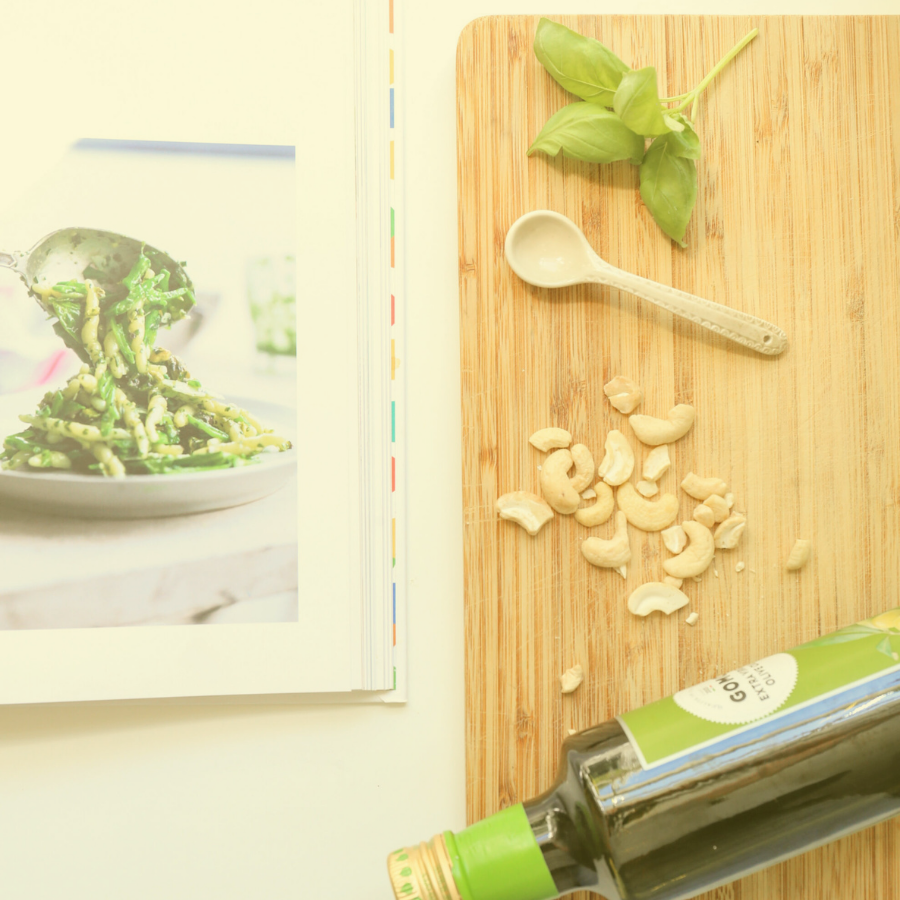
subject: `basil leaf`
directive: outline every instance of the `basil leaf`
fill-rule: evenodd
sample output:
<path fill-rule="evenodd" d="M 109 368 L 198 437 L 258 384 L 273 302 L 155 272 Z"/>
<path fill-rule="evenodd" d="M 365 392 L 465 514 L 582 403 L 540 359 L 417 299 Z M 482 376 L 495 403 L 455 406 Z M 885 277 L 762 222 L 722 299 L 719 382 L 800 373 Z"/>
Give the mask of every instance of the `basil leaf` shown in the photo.
<path fill-rule="evenodd" d="M 624 75 L 615 93 L 613 105 L 615 112 L 630 129 L 642 135 L 662 135 L 670 130 L 664 120 L 658 93 L 656 71 L 654 67 L 646 67 L 639 70 L 629 72 Z"/>
<path fill-rule="evenodd" d="M 583 36 L 543 17 L 538 24 L 534 42 L 534 54 L 552 77 L 566 90 L 588 101 L 611 107 L 616 90 L 628 66 L 600 42 Z"/>
<path fill-rule="evenodd" d="M 682 126 L 682 131 L 674 131 L 669 135 L 672 151 L 677 156 L 688 159 L 700 159 L 701 151 L 699 138 L 691 122 L 683 114 L 677 114 L 672 117 Z"/>
<path fill-rule="evenodd" d="M 665 233 L 684 247 L 683 237 L 695 203 L 697 194 L 697 175 L 694 160 L 677 155 L 673 146 L 673 134 L 666 134 L 655 139 L 648 149 L 640 168 L 640 194 L 656 222 Z"/>
<path fill-rule="evenodd" d="M 644 138 L 627 128 L 615 113 L 595 103 L 575 102 L 564 107 L 551 117 L 528 150 L 528 156 L 539 151 L 555 157 L 561 150 L 565 157 L 586 162 L 605 163 L 627 159 L 639 164 L 643 156 Z"/>

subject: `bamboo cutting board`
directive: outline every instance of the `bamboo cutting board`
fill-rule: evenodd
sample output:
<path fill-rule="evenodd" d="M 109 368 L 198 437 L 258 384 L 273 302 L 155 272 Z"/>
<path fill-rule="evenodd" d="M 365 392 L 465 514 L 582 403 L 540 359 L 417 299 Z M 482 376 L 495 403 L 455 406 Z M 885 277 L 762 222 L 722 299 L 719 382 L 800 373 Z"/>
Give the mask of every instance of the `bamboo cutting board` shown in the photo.
<path fill-rule="evenodd" d="M 560 744 L 566 734 L 900 603 L 900 19 L 571 16 L 558 21 L 605 43 L 634 68 L 656 65 L 663 96 L 690 90 L 726 51 L 755 25 L 761 34 L 714 83 L 700 103 L 697 119 L 703 151 L 696 208 L 682 250 L 661 233 L 638 198 L 638 170 L 627 163 L 599 166 L 524 154 L 549 115 L 575 99 L 552 81 L 531 52 L 537 17 L 479 18 L 464 30 L 457 48 L 459 247 L 465 546 L 468 811 L 471 821 L 545 790 L 554 778 Z M 660 485 L 681 498 L 683 519 L 695 505 L 677 486 L 688 471 L 725 478 L 750 522 L 738 550 L 721 552 L 700 583 L 685 582 L 692 606 L 669 617 L 634 618 L 624 606 L 629 592 L 645 581 L 662 579 L 661 538 L 631 530 L 634 557 L 625 583 L 616 572 L 589 567 L 579 549 L 587 531 L 570 517 L 556 516 L 535 539 L 496 516 L 494 501 L 508 490 L 537 491 L 541 455 L 526 440 L 539 427 L 562 425 L 600 461 L 607 431 L 618 427 L 639 447 L 623 417 L 606 402 L 602 385 L 619 373 L 635 379 L 645 390 L 641 412 L 662 416 L 676 403 L 692 403 L 698 412 L 694 428 L 674 447 L 672 468 Z M 527 287 L 512 274 L 502 253 L 507 230 L 519 215 L 538 207 L 562 212 L 580 225 L 599 254 L 614 265 L 774 321 L 789 333 L 790 347 L 780 358 L 764 358 L 618 291 L 592 285 L 553 292 Z M 817 900 L 825 896 L 900 899 L 900 820 L 863 832 L 714 892 L 717 900 Z M 812 561 L 798 574 L 784 571 L 786 555 L 799 537 L 813 541 Z M 561 696 L 558 675 L 577 662 L 587 674 L 576 694 Z M 683 622 L 690 609 L 700 614 L 694 629 Z M 612 523 L 590 531 L 608 538 Z"/>

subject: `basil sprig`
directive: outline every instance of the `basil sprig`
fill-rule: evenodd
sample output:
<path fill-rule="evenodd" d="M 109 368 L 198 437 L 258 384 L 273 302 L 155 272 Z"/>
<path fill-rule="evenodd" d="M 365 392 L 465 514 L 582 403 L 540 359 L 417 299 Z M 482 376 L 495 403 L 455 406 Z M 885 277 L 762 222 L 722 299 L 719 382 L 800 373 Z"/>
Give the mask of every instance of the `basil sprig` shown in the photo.
<path fill-rule="evenodd" d="M 716 75 L 759 33 L 755 28 L 730 51 L 692 91 L 670 98 L 659 98 L 656 68 L 649 66 L 634 71 L 603 44 L 542 17 L 534 41 L 534 54 L 552 77 L 565 89 L 582 100 L 568 105 L 551 116 L 528 150 L 529 156 L 537 152 L 598 164 L 626 160 L 640 166 L 640 196 L 661 229 L 681 246 L 697 198 L 697 161 L 701 154 L 700 141 L 693 121 L 699 97 Z M 690 106 L 690 115 L 683 113 Z"/>

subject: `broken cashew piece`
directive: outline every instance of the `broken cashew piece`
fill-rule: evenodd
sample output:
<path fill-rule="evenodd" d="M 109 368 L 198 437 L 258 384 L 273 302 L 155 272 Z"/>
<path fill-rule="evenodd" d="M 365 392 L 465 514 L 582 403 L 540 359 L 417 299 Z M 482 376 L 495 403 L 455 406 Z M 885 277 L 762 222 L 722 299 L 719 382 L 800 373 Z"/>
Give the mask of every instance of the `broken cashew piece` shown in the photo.
<path fill-rule="evenodd" d="M 568 431 L 558 427 L 548 427 L 537 431 L 529 437 L 529 442 L 538 449 L 545 452 L 557 448 L 567 448 L 571 445 L 572 437 Z"/>
<path fill-rule="evenodd" d="M 682 526 L 690 540 L 689 544 L 679 555 L 664 561 L 663 566 L 667 574 L 677 578 L 696 577 L 706 570 L 712 562 L 715 550 L 713 535 L 707 527 L 698 522 L 692 521 L 685 521 Z"/>
<path fill-rule="evenodd" d="M 657 482 L 661 477 L 671 466 L 671 461 L 669 455 L 669 449 L 667 444 L 663 444 L 651 450 L 644 462 L 642 472 L 643 478 L 648 481 Z"/>
<path fill-rule="evenodd" d="M 570 450 L 575 468 L 575 473 L 571 480 L 572 488 L 580 493 L 590 487 L 594 477 L 594 460 L 590 451 L 584 444 L 575 444 Z"/>
<path fill-rule="evenodd" d="M 541 468 L 540 481 L 542 494 L 551 507 L 558 512 L 565 515 L 574 513 L 580 503 L 580 495 L 573 487 L 567 473 L 572 468 L 573 462 L 571 451 L 564 449 L 559 449 L 550 454 L 546 459 Z"/>
<path fill-rule="evenodd" d="M 693 510 L 692 518 L 711 530 L 715 524 L 715 516 L 712 510 L 707 506 L 700 504 Z"/>
<path fill-rule="evenodd" d="M 809 559 L 811 550 L 811 541 L 803 539 L 797 539 L 789 555 L 786 565 L 787 570 L 794 571 L 801 569 L 806 564 Z"/>
<path fill-rule="evenodd" d="M 683 584 L 683 579 L 679 578 L 675 578 L 671 576 L 667 575 L 662 579 L 664 583 L 680 589 Z"/>
<path fill-rule="evenodd" d="M 495 506 L 501 518 L 514 521 L 526 530 L 532 536 L 537 535 L 540 530 L 553 516 L 553 510 L 542 498 L 532 493 L 523 491 L 516 491 L 501 496 L 496 502 Z"/>
<path fill-rule="evenodd" d="M 604 523 L 611 517 L 615 504 L 614 493 L 610 486 L 601 481 L 596 484 L 595 489 L 596 502 L 592 506 L 580 508 L 575 511 L 574 516 L 578 522 L 586 527 L 593 527 Z"/>
<path fill-rule="evenodd" d="M 715 477 L 703 478 L 691 472 L 681 481 L 681 488 L 690 496 L 700 501 L 704 501 L 712 495 L 715 494 L 722 496 L 728 491 L 728 485 L 720 479 Z"/>
<path fill-rule="evenodd" d="M 629 417 L 629 422 L 639 440 L 646 445 L 655 446 L 671 443 L 681 438 L 690 430 L 695 418 L 695 410 L 691 405 L 679 404 L 670 410 L 666 420 L 645 415 L 633 415 Z"/>
<path fill-rule="evenodd" d="M 659 582 L 649 582 L 636 589 L 630 596 L 627 604 L 629 611 L 638 616 L 645 616 L 655 611 L 660 611 L 668 615 L 690 603 L 688 596 L 672 585 Z"/>
<path fill-rule="evenodd" d="M 625 436 L 619 430 L 611 430 L 605 444 L 606 451 L 605 456 L 598 470 L 598 474 L 608 485 L 617 486 L 628 480 L 632 473 L 634 466 L 634 453 Z"/>
<path fill-rule="evenodd" d="M 581 665 L 575 665 L 560 676 L 561 693 L 565 694 L 572 693 L 578 688 L 583 681 L 584 677 L 583 669 Z"/>
<path fill-rule="evenodd" d="M 658 485 L 653 481 L 640 480 L 637 484 L 637 491 L 643 496 L 648 498 L 652 497 L 658 493 L 659 489 Z"/>
<path fill-rule="evenodd" d="M 589 488 L 581 492 L 581 497 L 586 500 L 598 497 L 596 492 L 593 488 Z"/>
<path fill-rule="evenodd" d="M 691 626 L 695 625 L 699 618 L 699 615 L 696 611 L 692 612 L 686 617 L 685 622 L 687 625 Z"/>
<path fill-rule="evenodd" d="M 606 540 L 596 537 L 589 537 L 581 544 L 582 553 L 590 564 L 600 567 L 618 569 L 631 561 L 632 555 L 627 530 L 627 521 L 623 512 L 619 511 L 616 515 L 616 530 L 613 538 Z"/>
<path fill-rule="evenodd" d="M 652 501 L 640 496 L 631 483 L 627 482 L 619 487 L 616 498 L 621 512 L 623 512 L 629 523 L 642 530 L 648 532 L 662 531 L 672 524 L 677 516 L 679 505 L 677 497 L 669 493 L 662 494 L 658 500 Z"/>
<path fill-rule="evenodd" d="M 714 515 L 714 519 L 715 523 L 721 523 L 730 515 L 730 508 L 726 500 L 721 496 L 717 494 L 712 494 L 703 501 L 703 505 L 711 509 Z"/>
<path fill-rule="evenodd" d="M 617 376 L 604 386 L 604 391 L 612 406 L 625 415 L 631 413 L 642 403 L 643 396 L 641 389 L 636 383 L 624 376 Z"/>
<path fill-rule="evenodd" d="M 661 532 L 664 544 L 668 550 L 674 554 L 678 554 L 682 552 L 687 544 L 688 538 L 686 533 L 681 525 L 673 525 Z"/>
<path fill-rule="evenodd" d="M 724 495 L 725 502 L 728 506 L 729 510 L 733 508 L 735 502 L 734 497 L 734 493 L 729 492 Z"/>
<path fill-rule="evenodd" d="M 746 526 L 746 517 L 740 514 L 732 514 L 717 527 L 715 533 L 715 547 L 719 549 L 735 549 Z"/>

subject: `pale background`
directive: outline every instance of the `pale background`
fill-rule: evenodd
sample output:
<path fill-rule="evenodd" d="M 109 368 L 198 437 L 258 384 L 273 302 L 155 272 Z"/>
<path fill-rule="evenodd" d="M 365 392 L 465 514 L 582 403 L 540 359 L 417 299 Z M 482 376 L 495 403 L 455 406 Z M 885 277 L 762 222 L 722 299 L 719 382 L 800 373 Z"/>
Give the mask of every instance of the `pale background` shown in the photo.
<path fill-rule="evenodd" d="M 615 13 L 616 5 L 552 0 L 461 0 L 447 5 L 408 0 L 404 14 L 407 210 L 399 225 L 407 234 L 408 380 L 410 699 L 406 708 L 318 706 L 269 708 L 207 704 L 175 707 L 0 709 L 0 851 L 4 897 L 19 900 L 120 897 L 132 900 L 229 900 L 327 897 L 331 900 L 389 900 L 383 857 L 394 847 L 464 824 L 462 579 L 457 296 L 454 68 L 457 35 L 470 19 L 487 14 Z M 895 1 L 865 2 L 777 2 L 732 4 L 728 13 L 896 14 Z M 319 34 L 311 27 L 309 39 L 291 47 L 285 34 L 268 35 L 273 55 L 307 53 L 311 70 L 348 52 L 350 41 L 338 33 Z M 241 17 L 241 32 L 248 41 L 261 39 L 245 4 L 184 4 L 209 9 L 207 40 L 222 40 L 222 16 Z M 640 2 L 629 5 L 628 13 L 722 13 L 721 2 Z M 310 126 L 309 160 L 329 151 L 326 120 Z M 209 77 L 229 77 L 227 55 L 240 50 L 234 38 L 226 38 L 221 69 Z M 253 108 L 237 91 L 236 106 L 252 116 Z M 184 39 L 203 39 L 200 30 Z"/>

